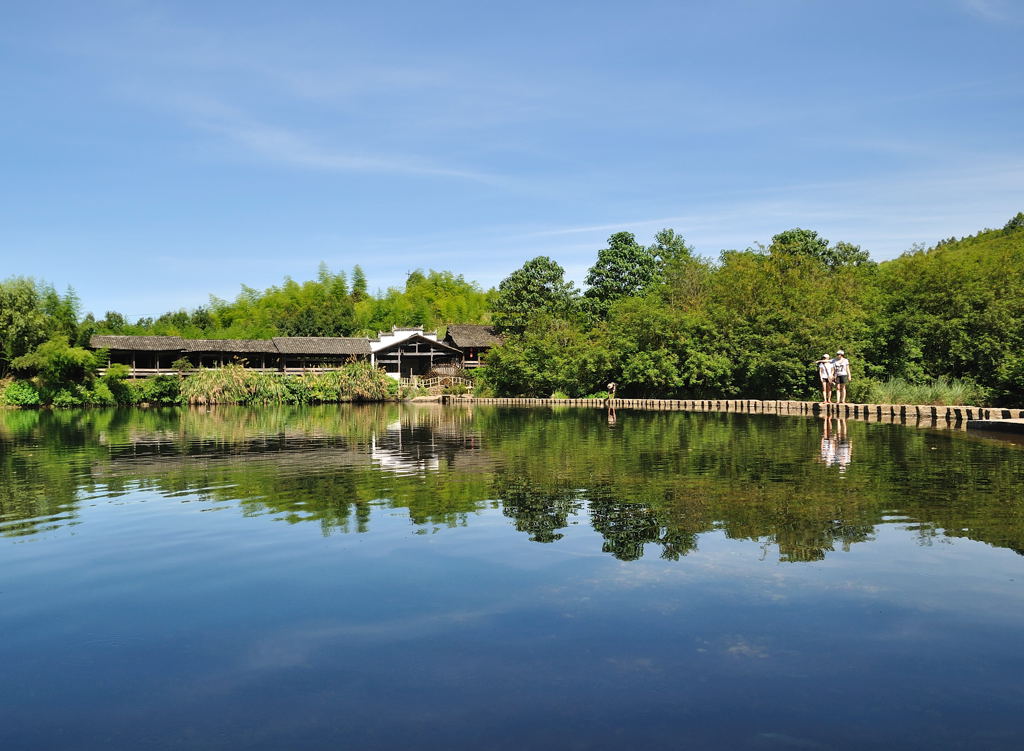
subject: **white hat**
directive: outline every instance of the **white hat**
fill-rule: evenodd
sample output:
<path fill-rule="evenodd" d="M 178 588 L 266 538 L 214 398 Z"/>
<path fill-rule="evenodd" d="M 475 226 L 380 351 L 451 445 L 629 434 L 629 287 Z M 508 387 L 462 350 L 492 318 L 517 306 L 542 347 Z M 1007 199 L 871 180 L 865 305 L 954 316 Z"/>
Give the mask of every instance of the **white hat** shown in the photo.
<path fill-rule="evenodd" d="M 830 355 L 827 353 L 823 354 L 821 360 L 826 360 L 830 359 Z"/>
<path fill-rule="evenodd" d="M 843 355 L 845 354 L 844 350 L 840 349 L 836 351 L 838 355 Z"/>

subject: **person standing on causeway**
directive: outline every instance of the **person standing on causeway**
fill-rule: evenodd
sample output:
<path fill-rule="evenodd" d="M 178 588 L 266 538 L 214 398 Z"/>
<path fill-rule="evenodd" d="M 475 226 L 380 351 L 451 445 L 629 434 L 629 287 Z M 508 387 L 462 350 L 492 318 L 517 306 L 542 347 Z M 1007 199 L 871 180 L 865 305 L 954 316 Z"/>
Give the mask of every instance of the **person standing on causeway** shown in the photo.
<path fill-rule="evenodd" d="M 831 394 L 832 385 L 834 378 L 834 366 L 830 355 L 826 352 L 817 363 L 819 379 L 821 381 L 821 385 L 824 403 L 829 403 Z"/>
<path fill-rule="evenodd" d="M 837 394 L 837 403 L 846 403 L 846 397 L 847 385 L 851 379 L 851 372 L 850 363 L 845 355 L 844 350 L 838 349 L 836 358 L 832 362 L 834 368 L 835 382 Z"/>

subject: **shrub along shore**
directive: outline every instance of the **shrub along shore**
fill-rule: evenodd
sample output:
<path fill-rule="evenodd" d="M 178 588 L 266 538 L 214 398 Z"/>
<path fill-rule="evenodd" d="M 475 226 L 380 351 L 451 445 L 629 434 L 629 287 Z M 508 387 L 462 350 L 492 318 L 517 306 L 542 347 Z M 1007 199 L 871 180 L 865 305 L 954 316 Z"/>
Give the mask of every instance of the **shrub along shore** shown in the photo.
<path fill-rule="evenodd" d="M 111 365 L 103 376 L 70 384 L 58 380 L 56 389 L 48 389 L 46 381 L 11 380 L 0 392 L 0 404 L 18 407 L 35 407 L 48 404 L 59 409 L 90 406 L 189 405 L 233 404 L 240 405 L 307 404 L 364 401 L 381 401 L 400 398 L 399 384 L 382 370 L 373 367 L 368 363 L 354 362 L 333 371 L 291 375 L 282 375 L 250 370 L 234 364 L 215 369 L 200 369 L 187 376 L 162 375 L 138 380 L 127 379 L 127 366 Z"/>

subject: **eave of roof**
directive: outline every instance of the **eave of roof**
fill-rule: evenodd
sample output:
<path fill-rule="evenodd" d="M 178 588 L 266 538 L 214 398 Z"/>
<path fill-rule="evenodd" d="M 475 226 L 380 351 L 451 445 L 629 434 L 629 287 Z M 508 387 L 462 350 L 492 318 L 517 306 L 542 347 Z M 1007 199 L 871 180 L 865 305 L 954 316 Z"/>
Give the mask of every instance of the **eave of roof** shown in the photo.
<path fill-rule="evenodd" d="M 372 354 L 368 338 L 344 337 L 275 337 L 272 341 L 281 354 L 302 355 L 367 355 Z"/>
<path fill-rule="evenodd" d="M 90 339 L 89 346 L 95 349 L 107 349 L 145 351 L 184 351 L 185 341 L 181 337 L 173 336 L 104 335 L 92 335 Z"/>
<path fill-rule="evenodd" d="M 273 354 L 279 354 L 278 350 L 273 341 L 269 339 L 184 339 L 185 351 L 192 352 L 212 353 L 227 352 Z"/>
<path fill-rule="evenodd" d="M 475 348 L 496 346 L 501 343 L 501 339 L 494 331 L 493 327 L 487 325 L 469 324 L 454 324 L 448 327 L 446 338 L 450 338 L 455 345 L 462 348 L 471 347 Z"/>

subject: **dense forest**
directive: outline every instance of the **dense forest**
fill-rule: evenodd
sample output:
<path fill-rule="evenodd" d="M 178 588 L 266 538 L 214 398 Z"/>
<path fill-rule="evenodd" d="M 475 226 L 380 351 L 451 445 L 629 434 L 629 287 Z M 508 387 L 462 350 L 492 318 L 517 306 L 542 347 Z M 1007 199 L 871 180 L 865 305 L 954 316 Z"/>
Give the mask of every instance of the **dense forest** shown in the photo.
<path fill-rule="evenodd" d="M 371 335 L 395 325 L 442 329 L 452 323 L 492 323 L 505 337 L 478 373 L 480 393 L 586 396 L 601 393 L 608 380 L 619 382 L 622 395 L 810 398 L 816 385 L 813 361 L 842 347 L 853 362 L 852 398 L 874 401 L 885 386 L 943 385 L 959 400 L 1021 404 L 1024 397 L 1024 213 L 1019 213 L 1002 228 L 944 240 L 931 247 L 915 246 L 894 260 L 875 263 L 864 249 L 845 241 L 831 242 L 814 231 L 797 228 L 776 234 L 767 246 L 723 251 L 717 259 L 701 258 L 675 230 L 661 230 L 647 246 L 626 231 L 613 234 L 597 255 L 580 291 L 556 261 L 542 256 L 529 260 L 490 291 L 447 271 L 413 271 L 402 287 L 371 293 L 364 273 L 357 265 L 349 275 L 322 265 L 316 279 L 300 283 L 290 279 L 263 291 L 245 287 L 233 301 L 211 298 L 209 305 L 131 322 L 117 312 L 83 315 L 73 289 L 61 294 L 45 282 L 18 277 L 0 282 L 0 392 L 9 404 L 52 402 L 59 392 L 70 396 L 70 403 L 90 403 L 95 392 L 95 357 L 84 348 L 92 334 L 146 334 L 212 338 Z"/>

